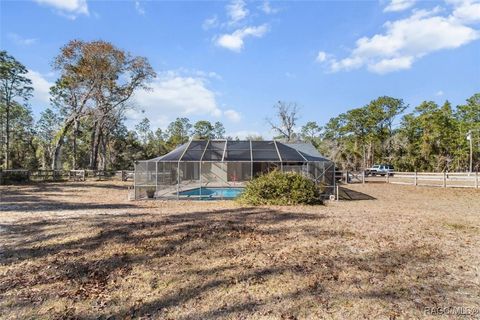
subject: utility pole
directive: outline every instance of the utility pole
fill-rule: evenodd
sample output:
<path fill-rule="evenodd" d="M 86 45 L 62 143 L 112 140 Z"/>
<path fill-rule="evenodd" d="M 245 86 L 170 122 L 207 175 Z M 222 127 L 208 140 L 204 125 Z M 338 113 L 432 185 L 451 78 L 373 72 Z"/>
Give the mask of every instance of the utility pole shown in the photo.
<path fill-rule="evenodd" d="M 469 140 L 470 147 L 470 151 L 469 168 L 469 173 L 472 173 L 473 171 L 473 140 L 472 131 L 470 130 L 467 134 L 467 140 Z"/>

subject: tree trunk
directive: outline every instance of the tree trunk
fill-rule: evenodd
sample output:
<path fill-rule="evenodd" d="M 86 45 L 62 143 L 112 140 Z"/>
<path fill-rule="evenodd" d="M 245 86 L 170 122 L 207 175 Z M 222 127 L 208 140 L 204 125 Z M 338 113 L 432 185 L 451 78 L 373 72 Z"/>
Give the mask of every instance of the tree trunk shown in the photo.
<path fill-rule="evenodd" d="M 48 164 L 48 159 L 47 155 L 49 151 L 50 150 L 47 150 L 45 146 L 42 146 L 42 170 L 47 170 Z"/>
<path fill-rule="evenodd" d="M 61 150 L 62 147 L 64 142 L 64 138 L 69 129 L 73 123 L 73 118 L 69 118 L 65 123 L 64 127 L 60 131 L 55 143 L 54 149 L 52 153 L 52 170 L 57 170 L 60 162 Z"/>
<path fill-rule="evenodd" d="M 72 165 L 72 169 L 75 170 L 77 169 L 77 138 L 79 126 L 79 122 L 78 119 L 75 119 L 74 122 L 73 141 L 73 154 Z"/>
<path fill-rule="evenodd" d="M 372 149 L 372 145 L 370 141 L 368 144 L 368 147 L 366 149 L 366 155 L 364 155 L 365 160 L 364 161 L 364 168 L 369 167 L 370 167 L 370 164 L 372 156 L 371 157 Z M 365 151 L 365 146 L 364 149 Z"/>
<path fill-rule="evenodd" d="M 102 137 L 101 141 L 102 147 L 102 170 L 104 170 L 105 171 L 107 167 L 107 148 L 108 134 L 103 134 Z"/>
<path fill-rule="evenodd" d="M 95 128 L 92 133 L 92 144 L 90 160 L 90 169 L 93 170 L 97 170 L 98 166 L 98 154 L 101 135 L 101 126 L 98 121 L 95 125 Z"/>
<path fill-rule="evenodd" d="M 367 168 L 366 167 L 366 151 L 365 144 L 361 144 L 363 145 L 363 169 Z"/>
<path fill-rule="evenodd" d="M 369 167 L 373 166 L 375 163 L 375 145 L 372 141 L 371 144 L 371 158 Z"/>
<path fill-rule="evenodd" d="M 91 130 L 90 143 L 90 153 L 89 166 L 90 170 L 93 166 L 93 161 L 94 163 L 93 157 L 93 153 L 94 143 L 96 135 L 95 136 L 97 123 L 95 121 Z"/>
<path fill-rule="evenodd" d="M 57 170 L 60 162 L 61 161 L 60 156 L 61 158 L 61 149 L 63 145 L 63 142 L 64 134 L 63 132 L 56 142 L 54 148 L 52 159 L 52 170 Z"/>
<path fill-rule="evenodd" d="M 6 103 L 6 127 L 5 146 L 5 169 L 9 169 L 9 161 L 10 161 L 9 157 L 10 149 L 9 151 L 10 137 L 10 103 L 8 100 Z"/>

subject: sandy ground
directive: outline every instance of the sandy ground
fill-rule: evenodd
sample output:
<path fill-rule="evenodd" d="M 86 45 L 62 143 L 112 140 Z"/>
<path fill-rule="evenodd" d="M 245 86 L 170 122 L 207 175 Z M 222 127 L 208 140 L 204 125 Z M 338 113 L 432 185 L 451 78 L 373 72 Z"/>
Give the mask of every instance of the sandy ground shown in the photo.
<path fill-rule="evenodd" d="M 302 207 L 242 207 L 233 202 L 197 202 L 127 201 L 127 183 L 113 182 L 79 182 L 0 187 L 0 318 L 5 319 L 151 319 L 206 319 L 219 318 L 242 319 L 392 319 L 455 318 L 452 314 L 448 316 L 430 315 L 436 312 L 464 313 L 468 319 L 480 317 L 480 254 L 480 190 L 426 188 L 375 183 L 349 186 L 343 195 L 354 200 L 329 203 L 324 206 Z"/>

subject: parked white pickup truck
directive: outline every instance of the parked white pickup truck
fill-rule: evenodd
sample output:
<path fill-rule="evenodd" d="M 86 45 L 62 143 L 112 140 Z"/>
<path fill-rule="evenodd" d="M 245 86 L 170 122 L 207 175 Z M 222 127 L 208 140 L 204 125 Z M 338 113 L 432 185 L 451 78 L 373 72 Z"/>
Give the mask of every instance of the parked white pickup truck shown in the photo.
<path fill-rule="evenodd" d="M 394 168 L 392 165 L 384 164 L 376 164 L 370 168 L 365 170 L 365 174 L 366 176 L 370 175 L 375 176 L 377 175 L 384 176 L 388 174 L 389 176 L 393 176 Z"/>

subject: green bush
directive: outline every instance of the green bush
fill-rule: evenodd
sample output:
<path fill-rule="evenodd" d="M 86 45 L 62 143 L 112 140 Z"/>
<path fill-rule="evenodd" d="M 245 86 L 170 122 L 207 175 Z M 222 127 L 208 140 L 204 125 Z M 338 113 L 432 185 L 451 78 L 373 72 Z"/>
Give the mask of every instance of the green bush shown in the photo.
<path fill-rule="evenodd" d="M 254 179 L 248 183 L 243 193 L 237 200 L 241 203 L 251 205 L 290 205 L 305 204 L 310 205 L 317 204 L 321 204 L 320 191 L 313 181 L 297 173 L 289 172 L 285 173 L 278 171 L 274 171 L 267 174 L 262 175 Z"/>

